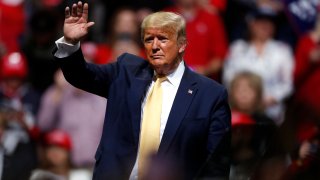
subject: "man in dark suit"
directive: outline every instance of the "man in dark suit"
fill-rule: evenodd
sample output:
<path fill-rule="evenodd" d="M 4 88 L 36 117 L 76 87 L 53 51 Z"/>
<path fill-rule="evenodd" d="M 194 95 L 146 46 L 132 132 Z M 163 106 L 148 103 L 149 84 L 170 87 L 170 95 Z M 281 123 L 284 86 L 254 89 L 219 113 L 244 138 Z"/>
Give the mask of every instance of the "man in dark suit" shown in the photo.
<path fill-rule="evenodd" d="M 143 179 L 152 165 L 147 159 L 147 155 L 155 154 L 163 159 L 169 159 L 182 169 L 183 179 L 204 178 L 218 178 L 227 179 L 229 174 L 230 130 L 230 112 L 226 90 L 214 81 L 195 73 L 188 68 L 182 59 L 186 44 L 185 22 L 182 17 L 174 13 L 162 12 L 152 14 L 145 18 L 141 26 L 142 34 L 142 39 L 147 57 L 147 61 L 130 54 L 122 54 L 115 63 L 100 66 L 86 63 L 80 49 L 80 40 L 87 34 L 88 30 L 94 23 L 88 21 L 88 4 L 78 3 L 66 8 L 66 16 L 64 26 L 64 36 L 56 42 L 57 48 L 54 54 L 56 61 L 60 66 L 67 80 L 76 87 L 107 98 L 108 103 L 101 141 L 96 153 L 96 162 L 93 179 Z"/>

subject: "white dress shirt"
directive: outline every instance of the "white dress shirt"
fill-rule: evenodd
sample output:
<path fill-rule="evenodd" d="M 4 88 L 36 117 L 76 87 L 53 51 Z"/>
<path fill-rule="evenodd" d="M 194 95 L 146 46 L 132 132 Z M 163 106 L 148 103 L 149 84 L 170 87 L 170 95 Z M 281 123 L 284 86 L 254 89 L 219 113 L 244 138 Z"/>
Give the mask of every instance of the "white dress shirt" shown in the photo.
<path fill-rule="evenodd" d="M 66 42 L 64 37 L 62 37 L 55 42 L 58 49 L 57 50 L 54 55 L 55 56 L 59 58 L 64 58 L 69 56 L 73 53 L 77 51 L 80 47 L 80 42 L 75 45 L 71 44 L 70 44 Z"/>
<path fill-rule="evenodd" d="M 163 81 L 161 85 L 163 92 L 163 97 L 161 117 L 160 123 L 160 141 L 161 141 L 165 128 L 175 97 L 185 70 L 185 66 L 184 61 L 181 61 L 176 70 L 172 73 L 168 75 L 167 76 L 167 80 Z M 63 37 L 56 41 L 56 44 L 58 48 L 58 49 L 54 55 L 59 58 L 63 58 L 68 56 L 77 51 L 80 47 L 80 43 L 74 45 L 66 43 L 64 38 Z M 145 105 L 146 99 L 155 82 L 153 81 L 152 81 L 142 102 L 141 109 L 141 121 L 142 121 L 144 105 Z M 130 176 L 130 180 L 138 179 L 138 164 L 137 159 L 135 163 L 135 164 Z"/>

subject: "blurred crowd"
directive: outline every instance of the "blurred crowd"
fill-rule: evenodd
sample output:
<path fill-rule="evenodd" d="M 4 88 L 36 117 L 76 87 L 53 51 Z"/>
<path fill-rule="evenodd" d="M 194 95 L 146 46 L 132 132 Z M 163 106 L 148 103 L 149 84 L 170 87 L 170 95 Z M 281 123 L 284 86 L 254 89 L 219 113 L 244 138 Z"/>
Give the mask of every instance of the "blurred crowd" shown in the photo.
<path fill-rule="evenodd" d="M 120 55 L 125 52 L 145 57 L 140 34 L 140 24 L 145 16 L 156 11 L 170 11 L 180 13 L 186 20 L 187 38 L 188 44 L 184 59 L 187 65 L 193 70 L 225 85 L 228 89 L 232 116 L 231 169 L 230 180 L 259 179 L 275 180 L 286 179 L 320 179 L 320 152 L 319 147 L 320 129 L 320 1 L 288 0 L 131 0 L 87 0 L 90 6 L 90 19 L 96 22 L 89 35 L 82 43 L 81 47 L 86 60 L 92 63 L 101 64 L 112 63 Z M 64 17 L 64 8 L 76 2 L 72 0 L 0 0 L 0 180 L 24 180 L 61 179 L 80 180 L 91 179 L 94 165 L 94 157 L 101 135 L 107 100 L 75 88 L 68 84 L 54 62 L 52 56 L 55 40 L 62 36 L 62 28 Z M 160 171 L 159 176 L 169 180 L 169 168 L 161 168 L 161 160 L 155 166 Z"/>

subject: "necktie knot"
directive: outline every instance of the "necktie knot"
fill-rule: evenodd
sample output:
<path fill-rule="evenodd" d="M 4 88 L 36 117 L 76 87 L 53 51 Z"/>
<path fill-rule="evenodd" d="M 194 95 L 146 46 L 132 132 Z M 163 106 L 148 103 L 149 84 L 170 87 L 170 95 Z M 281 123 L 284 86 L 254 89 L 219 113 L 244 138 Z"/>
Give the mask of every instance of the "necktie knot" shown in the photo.
<path fill-rule="evenodd" d="M 161 76 L 163 77 L 156 76 L 156 82 L 162 83 L 163 82 L 167 80 L 167 77 L 165 76 Z"/>

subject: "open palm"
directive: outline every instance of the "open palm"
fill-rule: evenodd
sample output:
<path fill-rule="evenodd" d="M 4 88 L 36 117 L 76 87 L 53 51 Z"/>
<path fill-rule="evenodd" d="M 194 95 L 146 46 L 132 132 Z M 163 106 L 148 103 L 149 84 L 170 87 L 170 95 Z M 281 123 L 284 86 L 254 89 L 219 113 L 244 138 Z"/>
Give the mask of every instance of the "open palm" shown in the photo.
<path fill-rule="evenodd" d="M 88 22 L 88 4 L 86 3 L 83 5 L 80 1 L 76 4 L 73 4 L 73 5 L 70 12 L 70 7 L 66 7 L 65 12 L 65 18 L 63 31 L 65 40 L 69 43 L 75 44 L 77 43 L 84 37 L 88 34 L 88 29 L 95 24 L 93 23 L 95 22 Z"/>

